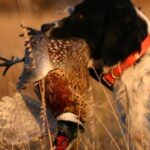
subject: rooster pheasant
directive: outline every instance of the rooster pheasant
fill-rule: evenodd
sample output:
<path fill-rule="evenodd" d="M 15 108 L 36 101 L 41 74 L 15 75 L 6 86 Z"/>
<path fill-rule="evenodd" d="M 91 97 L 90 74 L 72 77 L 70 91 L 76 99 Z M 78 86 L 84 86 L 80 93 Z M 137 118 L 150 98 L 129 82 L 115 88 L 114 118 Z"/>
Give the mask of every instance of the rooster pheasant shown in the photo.
<path fill-rule="evenodd" d="M 84 125 L 86 122 L 90 105 L 91 93 L 90 95 L 89 75 L 87 67 L 89 60 L 89 50 L 88 46 L 84 40 L 75 38 L 63 39 L 55 39 L 46 36 L 41 33 L 32 36 L 26 43 L 25 56 L 23 59 L 9 60 L 1 58 L 5 62 L 0 66 L 6 66 L 5 74 L 11 65 L 19 62 L 24 61 L 24 68 L 22 73 L 17 84 L 17 89 L 20 90 L 25 87 L 29 83 L 34 83 L 35 90 L 40 99 L 44 99 L 46 106 L 52 110 L 53 115 L 57 118 L 58 126 L 58 132 L 54 144 L 55 150 L 61 150 L 66 149 L 71 141 L 77 137 L 78 131 L 84 131 Z"/>

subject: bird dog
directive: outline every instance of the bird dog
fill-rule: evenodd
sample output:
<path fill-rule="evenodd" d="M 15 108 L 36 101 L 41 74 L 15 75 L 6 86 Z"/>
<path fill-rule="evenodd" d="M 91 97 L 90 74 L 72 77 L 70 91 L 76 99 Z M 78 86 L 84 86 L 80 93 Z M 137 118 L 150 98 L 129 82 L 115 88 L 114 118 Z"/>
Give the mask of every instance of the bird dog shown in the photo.
<path fill-rule="evenodd" d="M 114 103 L 116 107 L 116 110 L 122 124 L 126 125 L 127 132 L 130 136 L 131 142 L 129 142 L 132 148 L 130 149 L 150 149 L 150 78 L 150 38 L 149 31 L 150 33 L 149 21 L 147 17 L 140 10 L 134 6 L 130 0 L 107 0 L 103 1 L 95 0 L 85 0 L 77 5 L 69 16 L 53 23 L 47 24 L 43 24 L 41 27 L 42 32 L 54 38 L 63 38 L 63 39 L 71 37 L 81 38 L 85 40 L 88 44 L 90 49 L 90 57 L 99 77 L 106 86 L 113 91 L 114 97 Z M 96 78 L 92 72 L 91 71 L 91 75 Z"/>

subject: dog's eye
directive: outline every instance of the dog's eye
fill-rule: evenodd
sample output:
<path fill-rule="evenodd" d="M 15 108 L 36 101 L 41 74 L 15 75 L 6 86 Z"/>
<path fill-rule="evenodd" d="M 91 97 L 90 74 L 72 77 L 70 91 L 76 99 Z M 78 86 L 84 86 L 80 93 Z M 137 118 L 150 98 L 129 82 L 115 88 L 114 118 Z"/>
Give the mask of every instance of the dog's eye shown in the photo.
<path fill-rule="evenodd" d="M 75 15 L 77 19 L 81 19 L 79 20 L 84 19 L 84 15 L 80 13 Z"/>
<path fill-rule="evenodd" d="M 80 13 L 74 13 L 72 16 L 73 21 L 74 19 L 77 20 L 83 20 L 84 19 L 84 15 Z"/>
<path fill-rule="evenodd" d="M 84 19 L 84 15 L 83 14 L 79 14 L 78 17 L 78 18 L 83 19 Z"/>

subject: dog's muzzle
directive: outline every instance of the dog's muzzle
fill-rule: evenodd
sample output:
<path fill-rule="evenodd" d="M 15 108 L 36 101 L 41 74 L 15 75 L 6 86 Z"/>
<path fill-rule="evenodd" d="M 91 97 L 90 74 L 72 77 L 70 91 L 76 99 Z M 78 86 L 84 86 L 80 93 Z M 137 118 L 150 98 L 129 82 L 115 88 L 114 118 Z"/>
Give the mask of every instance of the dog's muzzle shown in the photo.
<path fill-rule="evenodd" d="M 41 28 L 42 33 L 44 33 L 46 35 L 50 36 L 51 35 L 51 31 L 56 28 L 60 28 L 62 25 L 62 21 L 60 21 L 62 20 L 51 23 L 47 23 L 42 25 Z"/>

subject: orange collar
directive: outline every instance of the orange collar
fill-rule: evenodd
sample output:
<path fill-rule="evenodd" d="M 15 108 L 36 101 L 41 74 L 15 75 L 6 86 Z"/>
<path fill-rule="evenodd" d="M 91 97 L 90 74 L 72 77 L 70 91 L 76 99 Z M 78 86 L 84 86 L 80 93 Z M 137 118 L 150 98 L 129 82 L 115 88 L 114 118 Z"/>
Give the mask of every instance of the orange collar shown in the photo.
<path fill-rule="evenodd" d="M 112 89 L 114 84 L 116 80 L 116 79 L 120 78 L 120 77 L 125 70 L 131 66 L 142 56 L 143 56 L 150 46 L 150 35 L 148 35 L 142 43 L 141 46 L 141 52 L 137 51 L 136 51 L 130 55 L 125 59 L 121 62 L 119 63 L 115 66 L 110 69 L 112 70 L 105 74 L 102 74 L 101 78 L 101 82 L 110 89 Z"/>

